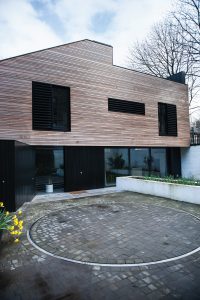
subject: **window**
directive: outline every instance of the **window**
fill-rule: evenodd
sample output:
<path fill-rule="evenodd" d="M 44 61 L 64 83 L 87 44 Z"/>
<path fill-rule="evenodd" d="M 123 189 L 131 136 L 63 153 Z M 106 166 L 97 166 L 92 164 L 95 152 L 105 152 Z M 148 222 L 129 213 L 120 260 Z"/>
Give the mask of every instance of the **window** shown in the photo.
<path fill-rule="evenodd" d="M 40 146 L 39 146 L 35 146 L 37 147 L 34 147 L 35 151 L 36 174 L 36 182 L 35 180 L 36 187 L 36 191 L 45 191 L 45 185 L 51 183 L 54 185 L 54 189 L 59 189 L 57 190 L 63 191 L 64 187 L 64 152 L 63 147 Z"/>
<path fill-rule="evenodd" d="M 108 110 L 110 111 L 126 113 L 136 114 L 145 115 L 145 104 L 143 103 L 135 102 L 124 100 L 115 99 L 109 98 L 108 101 Z"/>
<path fill-rule="evenodd" d="M 151 162 L 150 157 L 149 148 L 131 148 L 130 151 L 130 161 L 131 171 L 131 175 L 136 176 L 149 176 L 150 174 L 150 164 Z"/>
<path fill-rule="evenodd" d="M 159 128 L 159 135 L 162 136 L 177 136 L 177 114 L 176 105 L 163 103 L 158 103 L 158 110 Z"/>
<path fill-rule="evenodd" d="M 113 185 L 116 183 L 116 177 L 129 175 L 129 162 L 128 149 L 126 148 L 105 148 L 105 180 L 106 180 L 105 184 L 106 186 Z"/>
<path fill-rule="evenodd" d="M 104 148 L 105 172 L 105 185 L 107 186 L 116 185 L 116 177 L 123 176 L 149 176 L 151 175 L 163 177 L 168 174 L 167 157 L 167 153 L 166 148 L 127 148 L 129 147 L 119 148 L 114 147 L 112 148 Z"/>
<path fill-rule="evenodd" d="M 167 166 L 166 153 L 166 149 L 164 148 L 151 148 L 151 176 L 156 176 L 163 177 L 167 175 Z"/>
<path fill-rule="evenodd" d="M 70 88 L 66 87 L 37 82 L 32 82 L 32 91 L 33 109 L 32 113 L 33 121 L 33 129 L 38 130 L 45 130 L 66 131 L 70 131 Z"/>

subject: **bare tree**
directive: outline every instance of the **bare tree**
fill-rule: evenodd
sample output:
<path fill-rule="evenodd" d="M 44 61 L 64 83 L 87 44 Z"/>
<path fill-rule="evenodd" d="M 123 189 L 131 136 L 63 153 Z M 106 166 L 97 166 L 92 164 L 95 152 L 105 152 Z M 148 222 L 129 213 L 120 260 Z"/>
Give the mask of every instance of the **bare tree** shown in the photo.
<path fill-rule="evenodd" d="M 175 19 L 168 18 L 162 22 L 154 25 L 151 30 L 147 38 L 144 41 L 135 43 L 130 51 L 129 60 L 129 64 L 133 69 L 160 77 L 166 78 L 179 72 L 184 71 L 186 75 L 186 82 L 188 85 L 190 112 L 191 115 L 196 114 L 200 107 L 200 82 L 197 63 L 191 54 L 192 50 L 191 45 L 186 45 L 185 38 L 185 34 L 181 25 Z"/>
<path fill-rule="evenodd" d="M 165 78 L 181 71 L 185 71 L 186 75 L 190 70 L 192 66 L 191 58 L 183 44 L 183 38 L 180 33 L 181 27 L 177 31 L 177 27 L 172 21 L 165 20 L 164 22 L 154 25 L 147 38 L 142 42 L 137 42 L 132 48 L 130 52 L 129 61 L 132 68 L 146 73 Z"/>
<path fill-rule="evenodd" d="M 172 14 L 181 29 L 180 33 L 182 37 L 185 48 L 189 48 L 191 57 L 194 62 L 198 63 L 195 67 L 199 69 L 200 57 L 200 0 L 178 0 L 178 4 L 175 10 Z"/>

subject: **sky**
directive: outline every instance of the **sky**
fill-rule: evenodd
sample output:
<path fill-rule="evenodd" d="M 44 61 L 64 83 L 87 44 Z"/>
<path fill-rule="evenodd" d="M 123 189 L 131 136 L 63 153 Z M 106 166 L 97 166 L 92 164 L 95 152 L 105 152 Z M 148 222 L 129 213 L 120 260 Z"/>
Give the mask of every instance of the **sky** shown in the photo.
<path fill-rule="evenodd" d="M 129 51 L 134 42 L 141 40 L 147 36 L 151 26 L 166 16 L 171 7 L 171 0 L 0 0 L 0 59 L 6 58 L 71 42 L 87 38 L 108 44 L 113 46 L 114 52 L 114 64 L 127 67 Z"/>

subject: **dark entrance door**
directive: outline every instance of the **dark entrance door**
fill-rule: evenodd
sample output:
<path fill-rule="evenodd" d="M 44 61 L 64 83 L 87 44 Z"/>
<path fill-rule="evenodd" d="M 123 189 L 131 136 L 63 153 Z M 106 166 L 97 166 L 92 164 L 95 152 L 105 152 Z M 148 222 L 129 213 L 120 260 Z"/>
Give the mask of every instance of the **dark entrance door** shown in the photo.
<path fill-rule="evenodd" d="M 4 202 L 6 209 L 7 210 L 11 211 L 15 211 L 15 178 L 14 174 L 15 170 L 14 151 L 14 141 L 1 140 L 0 143 L 0 202 Z"/>
<path fill-rule="evenodd" d="M 34 171 L 35 169 L 34 154 L 31 147 L 22 143 L 16 141 L 10 140 L 1 140 L 0 143 L 0 202 L 3 201 L 7 210 L 14 211 L 20 207 L 24 202 L 31 201 L 34 196 Z"/>
<path fill-rule="evenodd" d="M 32 200 L 35 195 L 35 155 L 34 151 L 31 146 L 25 144 L 17 141 L 15 141 L 15 203 L 16 209 L 17 209 L 22 206 L 24 202 L 28 202 Z"/>
<path fill-rule="evenodd" d="M 104 187 L 104 147 L 65 147 L 64 151 L 65 155 L 65 191 L 72 191 L 86 189 L 92 189 L 97 188 Z"/>

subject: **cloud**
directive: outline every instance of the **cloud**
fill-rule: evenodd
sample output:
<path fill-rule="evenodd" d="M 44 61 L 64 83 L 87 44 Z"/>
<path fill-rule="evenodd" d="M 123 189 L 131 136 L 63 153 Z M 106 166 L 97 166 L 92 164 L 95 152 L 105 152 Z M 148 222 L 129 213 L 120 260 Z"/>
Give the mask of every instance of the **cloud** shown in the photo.
<path fill-rule="evenodd" d="M 144 38 L 153 23 L 161 19 L 169 8 L 171 0 L 159 1 L 161 0 L 72 0 L 0 0 L 0 37 L 1 41 L 0 54 L 2 58 L 32 51 L 82 39 L 87 38 L 113 45 L 114 49 L 114 63 L 120 65 L 125 65 L 128 54 L 129 48 L 135 40 Z"/>
<path fill-rule="evenodd" d="M 54 31 L 45 21 L 40 20 L 37 12 L 29 2 L 25 0 L 7 0 L 5 1 L 0 1 L 0 38 L 1 42 L 0 53 L 0 57 L 3 58 L 20 54 L 40 49 L 45 48 L 58 44 L 62 43 L 62 41 Z"/>

